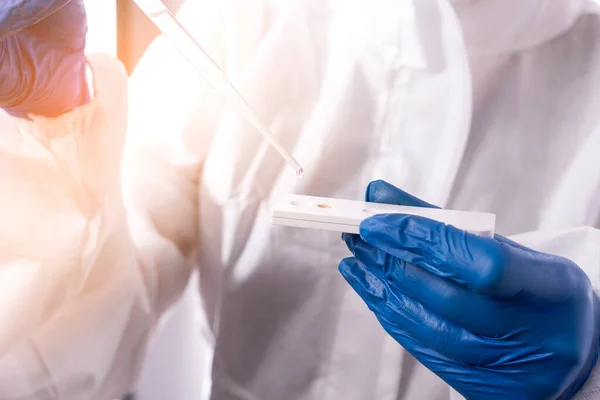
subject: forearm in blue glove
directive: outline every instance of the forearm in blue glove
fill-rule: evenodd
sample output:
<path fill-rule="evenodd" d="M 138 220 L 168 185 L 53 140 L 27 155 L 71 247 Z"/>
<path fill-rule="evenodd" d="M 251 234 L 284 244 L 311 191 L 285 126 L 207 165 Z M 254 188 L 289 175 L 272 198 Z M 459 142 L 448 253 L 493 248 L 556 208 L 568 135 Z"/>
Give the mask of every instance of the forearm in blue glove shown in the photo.
<path fill-rule="evenodd" d="M 55 117 L 86 103 L 89 99 L 86 78 L 86 59 L 84 53 L 86 40 L 87 24 L 83 0 L 3 0 L 0 5 L 0 107 L 15 115 L 33 114 L 49 117 Z"/>
<path fill-rule="evenodd" d="M 343 276 L 373 311 L 385 330 L 422 363 L 468 399 L 568 399 L 584 384 L 598 357 L 600 329 L 600 303 L 586 274 L 571 261 L 523 247 L 501 236 L 482 238 L 425 218 L 406 215 L 381 215 L 367 219 L 361 224 L 360 235 L 342 236 L 355 257 L 342 260 L 339 269 Z M 380 180 L 371 184 L 367 191 L 367 201 L 429 207 L 429 205 Z"/>

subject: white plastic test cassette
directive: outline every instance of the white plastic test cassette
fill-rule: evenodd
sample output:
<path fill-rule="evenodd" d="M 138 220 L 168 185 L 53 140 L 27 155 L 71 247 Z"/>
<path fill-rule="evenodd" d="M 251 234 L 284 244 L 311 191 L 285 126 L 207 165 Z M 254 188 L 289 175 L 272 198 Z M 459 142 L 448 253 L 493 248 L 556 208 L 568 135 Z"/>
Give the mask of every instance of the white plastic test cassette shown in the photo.
<path fill-rule="evenodd" d="M 480 236 L 493 237 L 495 228 L 495 215 L 488 213 L 457 211 L 451 210 L 402 206 L 337 199 L 313 197 L 291 194 L 281 199 L 273 205 L 271 212 L 271 220 L 273 224 L 293 227 L 332 231 L 345 233 L 358 234 L 360 223 L 368 217 L 379 214 L 391 214 L 395 213 L 416 215 L 435 220 Z"/>

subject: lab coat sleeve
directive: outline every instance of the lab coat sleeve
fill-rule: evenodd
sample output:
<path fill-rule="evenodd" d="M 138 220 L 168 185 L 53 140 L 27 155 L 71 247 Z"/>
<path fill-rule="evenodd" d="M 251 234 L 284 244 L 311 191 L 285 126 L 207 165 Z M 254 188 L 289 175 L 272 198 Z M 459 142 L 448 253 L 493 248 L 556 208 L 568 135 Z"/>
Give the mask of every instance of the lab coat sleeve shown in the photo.
<path fill-rule="evenodd" d="M 520 243 L 537 250 L 568 258 L 578 264 L 586 273 L 590 279 L 595 290 L 596 294 L 600 296 L 600 229 L 584 227 L 552 232 L 533 232 L 515 236 L 510 238 Z M 600 363 L 597 364 L 584 386 L 575 396 L 574 400 L 600 400 Z"/>
<path fill-rule="evenodd" d="M 197 235 L 198 209 L 198 183 L 203 155 L 210 139 L 209 130 L 201 129 L 209 108 L 217 112 L 218 101 L 195 72 L 165 37 L 160 37 L 153 42 L 140 61 L 129 82 L 129 119 L 123 166 L 123 190 L 129 225 L 138 257 L 144 271 L 149 291 L 154 297 L 151 302 L 158 317 L 181 296 L 195 265 L 195 255 L 198 239 Z"/>
<path fill-rule="evenodd" d="M 165 36 L 160 36 L 153 41 L 140 60 L 129 80 L 129 117 L 123 164 L 123 194 L 131 233 L 150 293 L 154 296 L 151 300 L 155 314 L 158 318 L 181 297 L 189 279 L 191 271 L 197 267 L 195 255 L 198 243 L 198 185 L 202 163 L 222 107 L 222 100 Z M 206 49 L 217 63 L 224 64 L 223 29 L 224 7 L 221 2 L 208 0 L 184 3 L 177 17 Z"/>

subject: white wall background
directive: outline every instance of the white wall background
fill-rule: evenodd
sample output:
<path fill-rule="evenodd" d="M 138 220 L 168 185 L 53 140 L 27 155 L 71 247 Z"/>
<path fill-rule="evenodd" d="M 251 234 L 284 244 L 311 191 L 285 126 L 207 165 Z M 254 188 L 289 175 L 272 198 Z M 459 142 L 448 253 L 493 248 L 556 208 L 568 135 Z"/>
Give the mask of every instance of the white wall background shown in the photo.
<path fill-rule="evenodd" d="M 84 0 L 88 18 L 88 31 L 86 53 L 106 53 L 116 57 L 117 55 L 117 27 L 116 0 Z"/>

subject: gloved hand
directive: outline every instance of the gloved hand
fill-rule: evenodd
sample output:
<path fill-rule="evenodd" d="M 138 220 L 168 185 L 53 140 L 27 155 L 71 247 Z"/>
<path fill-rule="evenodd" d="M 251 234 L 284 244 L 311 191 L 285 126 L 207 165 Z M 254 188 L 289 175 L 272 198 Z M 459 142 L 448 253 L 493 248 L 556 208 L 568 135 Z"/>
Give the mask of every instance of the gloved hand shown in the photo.
<path fill-rule="evenodd" d="M 568 399 L 584 384 L 598 357 L 600 329 L 600 301 L 593 292 L 590 281 L 581 269 L 569 260 L 529 249 L 500 236 L 493 238 L 482 238 L 422 217 L 397 214 L 370 217 L 361 224 L 360 235 L 343 234 L 343 238 L 355 257 L 343 259 L 339 267 L 341 273 L 372 310 L 386 331 L 417 359 L 468 399 Z M 384 182 L 378 181 L 370 184 L 367 190 L 367 201 L 426 207 L 431 206 Z"/>
<path fill-rule="evenodd" d="M 1 0 L 0 5 L 0 107 L 15 115 L 24 115 L 28 113 L 50 117 L 55 117 L 89 101 L 85 72 L 86 62 L 84 51 L 86 42 L 87 22 L 83 0 Z"/>

